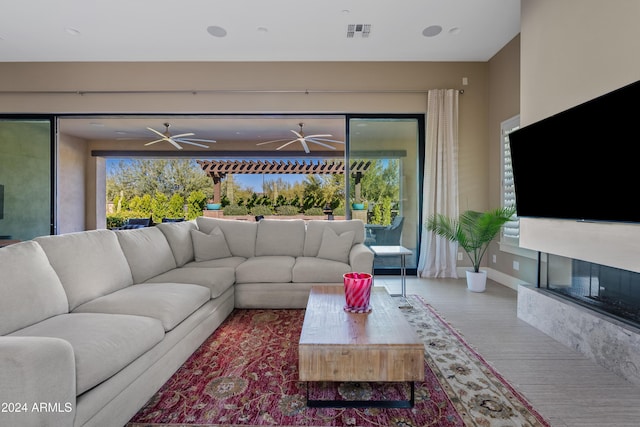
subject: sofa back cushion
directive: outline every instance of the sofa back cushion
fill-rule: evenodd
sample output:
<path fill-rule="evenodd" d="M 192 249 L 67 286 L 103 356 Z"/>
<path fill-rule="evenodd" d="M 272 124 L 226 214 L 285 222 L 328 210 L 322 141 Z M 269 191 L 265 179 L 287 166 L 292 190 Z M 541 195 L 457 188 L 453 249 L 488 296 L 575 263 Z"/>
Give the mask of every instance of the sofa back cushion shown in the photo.
<path fill-rule="evenodd" d="M 198 229 L 194 221 L 188 221 L 186 222 L 168 222 L 157 224 L 156 227 L 161 230 L 168 242 L 175 259 L 177 267 L 181 267 L 187 263 L 194 260 L 194 250 L 190 231 Z"/>
<path fill-rule="evenodd" d="M 198 230 L 192 230 L 191 233 L 193 244 L 195 260 L 197 262 L 228 258 L 232 257 L 232 256 L 224 235 L 220 227 L 217 227 L 208 234 L 206 234 Z"/>
<path fill-rule="evenodd" d="M 33 241 L 29 241 L 0 248 L 0 335 L 5 335 L 56 315 L 68 313 L 68 303 L 64 288 L 41 247 Z"/>
<path fill-rule="evenodd" d="M 364 224 L 361 220 L 335 220 L 331 221 L 321 220 L 312 220 L 307 223 L 306 237 L 304 244 L 304 256 L 311 257 L 318 256 L 322 244 L 325 226 L 331 228 L 337 236 L 341 236 L 344 232 L 354 231 L 353 244 L 364 242 L 365 233 Z"/>
<path fill-rule="evenodd" d="M 203 217 L 196 217 L 196 223 L 199 230 L 206 234 L 210 234 L 217 226 L 221 229 L 232 255 L 247 258 L 255 257 L 255 248 L 258 223 L 238 220 L 231 220 Z"/>
<path fill-rule="evenodd" d="M 255 256 L 291 256 L 295 257 L 302 256 L 305 238 L 305 224 L 304 220 L 300 219 L 280 220 L 276 219 L 262 219 L 258 223 L 255 251 Z"/>
<path fill-rule="evenodd" d="M 132 284 L 131 272 L 114 232 L 109 230 L 95 230 L 61 235 L 39 237 L 35 239 L 42 247 L 64 287 L 69 303 L 69 311 L 88 301 L 126 287 Z"/>
<path fill-rule="evenodd" d="M 122 248 L 130 268 L 134 283 L 142 283 L 153 277 L 166 272 L 177 267 L 175 259 L 168 242 L 161 230 L 154 226 L 135 230 L 121 230 L 115 232 Z"/>

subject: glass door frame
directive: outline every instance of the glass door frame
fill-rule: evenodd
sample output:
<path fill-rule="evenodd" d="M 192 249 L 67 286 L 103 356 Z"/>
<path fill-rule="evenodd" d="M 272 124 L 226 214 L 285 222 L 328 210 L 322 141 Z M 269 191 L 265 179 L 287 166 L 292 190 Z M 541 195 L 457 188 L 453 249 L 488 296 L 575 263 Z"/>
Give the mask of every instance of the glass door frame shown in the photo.
<path fill-rule="evenodd" d="M 51 114 L 23 114 L 15 113 L 7 114 L 0 113 L 0 121 L 32 121 L 36 120 L 49 122 L 50 162 L 50 198 L 49 203 L 50 207 L 49 224 L 49 231 L 50 235 L 56 234 L 57 214 L 56 204 L 57 196 L 57 152 L 58 116 Z"/>
<path fill-rule="evenodd" d="M 425 156 L 426 126 L 426 114 L 401 114 L 397 113 L 389 114 L 379 113 L 353 114 L 349 113 L 345 115 L 346 136 L 345 145 L 345 205 L 349 206 L 350 182 L 348 178 L 350 175 L 351 131 L 350 126 L 352 119 L 415 119 L 417 124 L 418 142 L 417 140 L 418 164 L 418 204 L 418 224 L 416 248 L 417 248 L 416 258 L 419 258 L 419 249 L 421 245 L 421 239 L 423 223 L 422 207 L 423 203 L 424 172 Z M 400 267 L 396 268 L 374 268 L 374 274 L 379 275 L 401 275 Z M 410 276 L 417 276 L 417 266 L 413 266 L 406 269 L 406 274 Z M 347 219 L 351 219 L 351 210 L 347 208 Z"/>

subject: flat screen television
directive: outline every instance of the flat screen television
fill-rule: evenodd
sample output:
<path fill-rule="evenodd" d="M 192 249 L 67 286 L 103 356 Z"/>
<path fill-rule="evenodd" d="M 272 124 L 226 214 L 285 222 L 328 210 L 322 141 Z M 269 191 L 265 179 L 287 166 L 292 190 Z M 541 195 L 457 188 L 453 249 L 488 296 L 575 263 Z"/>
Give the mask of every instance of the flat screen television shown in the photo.
<path fill-rule="evenodd" d="M 640 193 L 640 81 L 633 83 L 512 132 L 509 136 L 518 216 L 577 220 L 583 221 L 640 222 L 640 203 L 636 198 Z"/>

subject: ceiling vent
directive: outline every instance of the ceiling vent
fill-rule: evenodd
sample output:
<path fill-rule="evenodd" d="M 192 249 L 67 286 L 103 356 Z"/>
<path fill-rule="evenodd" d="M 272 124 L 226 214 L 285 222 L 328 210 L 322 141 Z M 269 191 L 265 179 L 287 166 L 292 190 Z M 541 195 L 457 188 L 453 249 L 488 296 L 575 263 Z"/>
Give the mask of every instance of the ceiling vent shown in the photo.
<path fill-rule="evenodd" d="M 347 30 L 347 38 L 353 38 L 358 36 L 364 38 L 369 37 L 371 29 L 371 24 L 349 24 Z"/>

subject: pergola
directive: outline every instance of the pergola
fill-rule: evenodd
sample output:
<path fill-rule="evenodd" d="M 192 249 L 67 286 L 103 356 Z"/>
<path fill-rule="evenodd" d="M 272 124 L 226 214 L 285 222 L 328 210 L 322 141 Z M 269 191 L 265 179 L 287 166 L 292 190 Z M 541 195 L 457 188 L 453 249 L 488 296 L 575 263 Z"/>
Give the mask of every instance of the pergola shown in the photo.
<path fill-rule="evenodd" d="M 221 199 L 221 181 L 229 174 L 345 174 L 345 165 L 344 161 L 334 160 L 330 161 L 322 160 L 305 160 L 301 161 L 279 160 L 275 161 L 263 160 L 231 160 L 227 161 L 205 160 L 198 160 L 197 162 L 205 173 L 212 178 L 214 185 L 214 202 L 219 202 Z M 355 180 L 355 200 L 360 200 L 360 182 L 364 173 L 371 165 L 371 161 L 353 161 L 350 165 L 349 170 L 352 176 Z"/>

